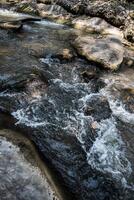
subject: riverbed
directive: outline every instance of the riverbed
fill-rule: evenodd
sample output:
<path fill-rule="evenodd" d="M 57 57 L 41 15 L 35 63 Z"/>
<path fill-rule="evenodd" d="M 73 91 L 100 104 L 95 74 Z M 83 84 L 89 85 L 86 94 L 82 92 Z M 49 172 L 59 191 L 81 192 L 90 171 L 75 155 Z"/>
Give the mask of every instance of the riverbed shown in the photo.
<path fill-rule="evenodd" d="M 19 132 L 33 142 L 43 160 L 46 160 L 59 178 L 57 183 L 59 189 L 61 183 L 62 194 L 66 191 L 63 199 L 93 200 L 132 200 L 134 196 L 134 149 L 133 145 L 134 137 L 133 133 L 134 123 L 134 107 L 133 94 L 134 83 L 133 76 L 130 75 L 134 73 L 134 68 L 122 68 L 116 72 L 109 72 L 101 68 L 96 63 L 87 61 L 82 56 L 78 55 L 72 44 L 74 39 L 78 33 L 78 31 L 68 26 L 59 24 L 45 20 L 37 22 L 28 22 L 23 25 L 23 28 L 18 31 L 12 31 L 0 30 L 0 103 L 1 119 L 0 124 L 1 128 L 13 130 Z M 0 137 L 2 141 L 0 148 L 8 150 L 4 153 L 10 151 L 10 145 L 12 149 L 17 149 L 14 157 L 18 163 L 20 151 L 6 139 L 6 134 Z M 25 176 L 31 173 L 31 166 L 25 163 L 24 172 L 21 176 L 25 181 Z M 29 195 L 36 189 L 36 184 L 25 193 L 29 196 L 20 196 L 20 199 L 33 199 Z M 41 196 L 34 195 L 34 199 L 42 200 L 47 199 L 43 194 L 44 189 L 40 188 Z M 14 193 L 12 193 L 12 198 L 7 196 L 6 199 L 14 199 Z M 20 161 L 18 168 L 22 168 Z M 0 170 L 0 176 L 4 176 Z M 5 196 L 3 196 L 1 200 L 5 200 Z M 1 162 L 6 158 L 3 156 Z M 7 166 L 11 164 L 6 161 Z M 38 183 L 42 188 L 42 183 Z M 57 199 L 56 196 L 51 199 Z M 24 184 L 24 192 L 26 188 Z M 36 171 L 33 175 L 36 176 Z"/>

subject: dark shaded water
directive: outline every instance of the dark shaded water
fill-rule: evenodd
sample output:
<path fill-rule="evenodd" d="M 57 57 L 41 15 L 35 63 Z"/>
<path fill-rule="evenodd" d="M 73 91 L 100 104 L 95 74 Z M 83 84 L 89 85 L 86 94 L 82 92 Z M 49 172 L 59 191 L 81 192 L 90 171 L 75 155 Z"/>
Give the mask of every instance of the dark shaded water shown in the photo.
<path fill-rule="evenodd" d="M 64 26 L 45 21 L 26 24 L 21 32 L 10 32 L 0 31 L 0 96 L 0 106 L 1 112 L 7 113 L 16 120 L 12 124 L 12 128 L 17 127 L 25 133 L 36 145 L 44 157 L 48 159 L 59 175 L 63 186 L 64 184 L 73 195 L 73 199 L 84 200 L 107 200 L 118 200 L 122 199 L 127 200 L 132 200 L 134 193 L 134 163 L 133 156 L 134 151 L 133 144 L 134 138 L 133 134 L 134 126 L 133 97 L 133 79 L 129 74 L 133 73 L 133 69 L 112 74 L 101 71 L 95 64 L 89 63 L 81 58 L 78 58 L 71 45 L 73 39 L 75 34 L 74 30 Z M 68 60 L 64 59 L 64 51 L 72 52 L 72 59 Z"/>

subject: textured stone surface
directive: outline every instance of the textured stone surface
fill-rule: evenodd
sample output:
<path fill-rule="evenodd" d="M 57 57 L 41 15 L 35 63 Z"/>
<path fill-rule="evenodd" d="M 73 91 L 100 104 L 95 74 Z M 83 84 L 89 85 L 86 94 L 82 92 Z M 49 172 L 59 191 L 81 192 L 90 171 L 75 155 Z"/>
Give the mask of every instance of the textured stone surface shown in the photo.
<path fill-rule="evenodd" d="M 88 33 L 99 33 L 103 35 L 109 35 L 107 34 L 115 35 L 119 37 L 123 37 L 123 35 L 121 31 L 117 28 L 111 25 L 104 20 L 100 18 L 97 17 L 89 18 L 85 16 L 84 17 L 80 17 L 73 20 L 72 23 L 75 29 L 76 28 L 80 30 L 82 30 Z"/>
<path fill-rule="evenodd" d="M 1 179 L 0 186 L 0 200 L 15 200 L 19 199 L 23 200 L 27 199 L 32 200 L 51 200 L 55 199 L 58 200 L 63 199 L 57 192 L 54 187 L 56 187 L 50 178 L 50 175 L 47 171 L 45 166 L 38 155 L 32 143 L 26 138 L 19 133 L 9 130 L 0 130 L 0 181 Z"/>
<path fill-rule="evenodd" d="M 124 51 L 121 43 L 119 39 L 118 39 L 113 36 L 102 39 L 96 39 L 90 36 L 80 36 L 75 40 L 74 45 L 77 50 L 79 54 L 85 57 L 90 61 L 92 61 L 96 62 L 100 64 L 105 68 L 111 69 L 113 70 L 117 69 L 122 62 L 123 60 L 123 55 Z"/>

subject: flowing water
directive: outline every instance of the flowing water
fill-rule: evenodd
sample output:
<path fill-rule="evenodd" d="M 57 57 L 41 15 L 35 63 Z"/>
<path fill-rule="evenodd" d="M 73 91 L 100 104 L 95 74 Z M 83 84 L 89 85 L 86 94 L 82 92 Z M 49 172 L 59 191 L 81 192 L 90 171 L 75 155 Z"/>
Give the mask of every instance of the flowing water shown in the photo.
<path fill-rule="evenodd" d="M 133 132 L 134 128 L 133 93 L 125 89 L 132 89 L 134 84 L 130 77 L 122 74 L 128 72 L 120 72 L 113 74 L 100 71 L 95 64 L 89 63 L 81 58 L 77 57 L 71 43 L 75 34 L 74 30 L 68 27 L 43 20 L 42 22 L 27 23 L 20 32 L 8 32 L 1 31 L 0 40 L 0 82 L 1 86 L 0 99 L 0 107 L 1 111 L 10 114 L 15 120 L 11 127 L 18 127 L 25 132 L 34 142 L 43 155 L 47 158 L 58 172 L 61 179 L 70 191 L 75 195 L 75 199 L 87 200 L 94 199 L 132 199 L 134 194 L 134 161 L 133 156 L 134 150 L 132 142 L 134 139 Z M 66 49 L 70 52 L 74 52 L 73 59 L 69 60 L 64 59 L 62 56 Z M 129 88 L 124 88 L 123 83 L 126 78 L 126 84 Z M 8 146 L 8 143 L 5 139 L 1 144 Z M 93 77 L 86 74 L 93 74 Z M 19 154 L 18 150 L 15 158 Z M 45 199 L 41 196 L 40 199 Z M 112 196 L 110 196 L 113 189 Z"/>

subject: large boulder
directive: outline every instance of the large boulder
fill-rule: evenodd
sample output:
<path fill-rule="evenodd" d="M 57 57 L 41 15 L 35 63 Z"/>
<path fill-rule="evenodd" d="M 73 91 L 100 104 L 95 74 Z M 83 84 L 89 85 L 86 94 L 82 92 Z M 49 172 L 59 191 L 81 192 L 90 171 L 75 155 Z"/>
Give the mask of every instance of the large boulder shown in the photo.
<path fill-rule="evenodd" d="M 84 31 L 88 33 L 98 33 L 106 35 L 109 34 L 115 35 L 121 37 L 123 37 L 123 35 L 121 31 L 117 28 L 111 25 L 105 21 L 105 20 L 98 17 L 92 17 L 94 18 L 86 17 L 81 17 L 77 18 L 72 21 L 72 26 L 73 24 L 74 28 Z"/>
<path fill-rule="evenodd" d="M 119 67 L 123 60 L 124 48 L 123 50 L 122 44 L 120 41 L 120 40 L 113 36 L 108 37 L 104 38 L 96 38 L 89 36 L 80 36 L 75 40 L 74 45 L 80 55 L 83 56 L 90 61 L 93 61 L 98 63 L 104 67 L 105 68 L 115 70 Z"/>

